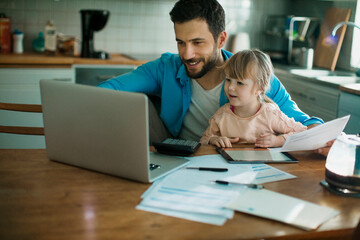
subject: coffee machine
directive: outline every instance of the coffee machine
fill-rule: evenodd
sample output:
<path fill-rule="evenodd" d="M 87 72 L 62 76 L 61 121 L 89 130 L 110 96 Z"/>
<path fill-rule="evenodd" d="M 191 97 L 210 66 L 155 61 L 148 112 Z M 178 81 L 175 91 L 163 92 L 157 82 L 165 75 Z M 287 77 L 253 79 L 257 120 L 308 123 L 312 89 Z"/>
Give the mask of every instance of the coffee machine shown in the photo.
<path fill-rule="evenodd" d="M 88 58 L 107 59 L 109 58 L 109 54 L 105 52 L 101 51 L 94 51 L 94 32 L 99 31 L 104 28 L 108 20 L 110 13 L 108 10 L 80 10 L 81 15 L 82 29 L 82 37 L 81 58 Z"/>

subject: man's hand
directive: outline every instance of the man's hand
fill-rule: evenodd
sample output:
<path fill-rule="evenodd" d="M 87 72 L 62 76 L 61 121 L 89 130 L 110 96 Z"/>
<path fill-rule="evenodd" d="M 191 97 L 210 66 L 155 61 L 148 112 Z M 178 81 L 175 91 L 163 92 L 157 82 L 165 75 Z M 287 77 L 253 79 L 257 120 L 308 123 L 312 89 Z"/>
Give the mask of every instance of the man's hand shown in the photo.
<path fill-rule="evenodd" d="M 215 137 L 211 137 L 209 141 L 209 143 L 218 147 L 232 147 L 232 143 L 235 143 L 239 141 L 239 137 L 235 138 L 231 138 L 225 137 L 217 136 Z"/>
<path fill-rule="evenodd" d="M 314 152 L 322 155 L 326 157 L 327 157 L 329 151 L 335 140 L 336 139 L 332 140 L 328 142 L 327 141 L 327 146 L 319 149 L 314 150 Z M 321 124 L 313 124 L 308 126 L 307 125 L 308 129 L 309 129 L 317 126 Z"/>
<path fill-rule="evenodd" d="M 322 125 L 320 124 L 312 124 L 306 127 L 309 129 L 315 127 L 319 125 Z"/>
<path fill-rule="evenodd" d="M 327 156 L 329 151 L 331 147 L 335 141 L 335 140 L 336 139 L 332 140 L 328 142 L 327 141 L 327 146 L 319 149 L 314 150 L 314 152 L 322 155 L 326 157 Z"/>

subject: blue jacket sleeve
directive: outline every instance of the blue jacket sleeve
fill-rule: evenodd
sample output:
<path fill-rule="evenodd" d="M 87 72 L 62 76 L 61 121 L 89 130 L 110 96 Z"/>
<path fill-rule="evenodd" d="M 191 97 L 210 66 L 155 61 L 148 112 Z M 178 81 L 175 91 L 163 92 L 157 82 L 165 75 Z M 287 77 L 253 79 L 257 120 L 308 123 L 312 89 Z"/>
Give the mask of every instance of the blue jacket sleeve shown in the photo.
<path fill-rule="evenodd" d="M 291 99 L 291 97 L 277 77 L 273 74 L 270 81 L 270 88 L 267 92 L 266 95 L 274 101 L 279 107 L 281 111 L 291 118 L 294 118 L 295 121 L 300 122 L 304 125 L 308 126 L 312 124 L 320 124 L 324 123 L 322 119 L 315 117 L 311 117 L 300 110 L 296 103 Z"/>
<path fill-rule="evenodd" d="M 147 94 L 159 95 L 161 91 L 160 84 L 160 79 L 158 76 L 163 70 L 163 66 L 161 63 L 161 59 L 157 59 L 147 63 L 140 66 L 135 70 L 108 80 L 101 83 L 97 86 L 99 87 L 117 90 L 127 91 L 134 92 L 139 92 Z"/>

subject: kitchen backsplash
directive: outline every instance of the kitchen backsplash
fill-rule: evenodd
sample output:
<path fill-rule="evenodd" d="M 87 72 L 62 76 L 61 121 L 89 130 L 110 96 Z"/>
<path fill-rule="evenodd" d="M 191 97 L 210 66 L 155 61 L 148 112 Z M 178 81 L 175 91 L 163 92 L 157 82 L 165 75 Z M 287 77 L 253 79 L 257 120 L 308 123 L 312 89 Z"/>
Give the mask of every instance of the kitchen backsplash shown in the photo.
<path fill-rule="evenodd" d="M 16 29 L 24 32 L 24 51 L 32 51 L 32 42 L 40 31 L 44 31 L 45 24 L 49 20 L 54 20 L 58 32 L 74 36 L 81 40 L 81 34 L 80 9 L 106 9 L 110 11 L 110 18 L 105 28 L 101 31 L 95 33 L 95 49 L 115 53 L 124 53 L 130 55 L 158 55 L 164 52 L 177 52 L 173 25 L 169 17 L 169 12 L 177 0 L 0 0 L 0 11 L 11 17 L 11 25 L 12 31 Z M 277 15 L 296 14 L 306 16 L 312 16 L 323 17 L 326 8 L 336 5 L 340 7 L 344 5 L 353 7 L 355 11 L 356 0 L 344 1 L 286 0 L 219 0 L 226 12 L 227 31 L 229 35 L 239 32 L 244 32 L 248 34 L 250 39 L 250 47 L 262 48 L 262 38 L 265 16 L 277 14 Z"/>
<path fill-rule="evenodd" d="M 31 51 L 31 42 L 36 38 L 39 31 L 44 31 L 45 24 L 49 20 L 54 20 L 57 30 L 62 33 L 75 36 L 81 39 L 81 34 L 80 9 L 106 9 L 110 11 L 110 18 L 105 28 L 101 31 L 95 33 L 95 50 L 104 50 L 113 53 L 125 53 L 130 55 L 137 54 L 146 54 L 153 55 L 168 51 L 173 52 L 177 51 L 172 22 L 170 20 L 169 13 L 173 6 L 176 0 L 60 0 L 56 1 L 52 0 L 0 0 L 0 11 L 11 17 L 12 30 L 17 29 L 24 32 L 24 45 L 25 51 Z M 228 31 L 229 34 L 241 31 L 249 33 L 252 47 L 260 47 L 259 36 L 262 26 L 263 20 L 263 16 L 267 14 L 284 14 L 288 8 L 288 1 L 284 0 L 258 0 L 254 1 L 248 0 L 222 0 L 221 3 L 225 9 L 227 15 Z"/>

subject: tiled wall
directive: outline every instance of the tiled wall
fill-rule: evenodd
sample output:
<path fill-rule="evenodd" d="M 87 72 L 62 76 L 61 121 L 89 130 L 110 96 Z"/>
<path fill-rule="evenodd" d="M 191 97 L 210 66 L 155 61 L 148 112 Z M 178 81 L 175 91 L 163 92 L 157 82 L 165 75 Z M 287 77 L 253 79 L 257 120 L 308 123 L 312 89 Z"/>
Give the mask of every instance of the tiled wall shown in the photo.
<path fill-rule="evenodd" d="M 0 12 L 4 12 L 11 17 L 12 27 L 13 30 L 18 29 L 24 32 L 24 43 L 25 51 L 31 51 L 31 42 L 36 38 L 38 31 L 43 31 L 46 23 L 50 19 L 54 20 L 58 31 L 65 34 L 75 36 L 81 39 L 81 34 L 80 9 L 105 9 L 110 10 L 110 17 L 106 27 L 102 31 L 95 33 L 95 50 L 103 50 L 114 53 L 139 54 L 150 55 L 159 54 L 166 51 L 173 52 L 177 51 L 173 29 L 173 25 L 169 17 L 169 13 L 173 6 L 176 0 L 0 0 Z M 227 14 L 228 35 L 239 31 L 248 32 L 251 40 L 251 47 L 260 47 L 260 39 L 259 37 L 265 14 L 282 14 L 286 12 L 288 0 L 219 0 Z"/>
<path fill-rule="evenodd" d="M 110 10 L 110 18 L 105 28 L 95 34 L 95 49 L 107 51 L 113 53 L 124 53 L 130 55 L 158 55 L 165 51 L 177 52 L 173 27 L 168 14 L 177 0 L 0 0 L 0 11 L 11 17 L 12 30 L 18 29 L 24 32 L 24 43 L 25 51 L 32 51 L 32 41 L 37 37 L 37 33 L 44 30 L 45 25 L 48 20 L 54 20 L 58 31 L 65 34 L 75 36 L 81 40 L 80 9 L 105 9 Z M 326 8 L 331 6 L 342 7 L 352 7 L 356 6 L 356 0 L 343 1 L 297 0 L 219 0 L 226 12 L 227 31 L 229 35 L 239 32 L 249 33 L 251 47 L 263 48 L 263 27 L 266 16 L 277 14 L 281 15 L 288 14 L 323 17 Z M 340 58 L 342 63 L 347 65 L 350 52 L 350 36 L 346 37 Z"/>

